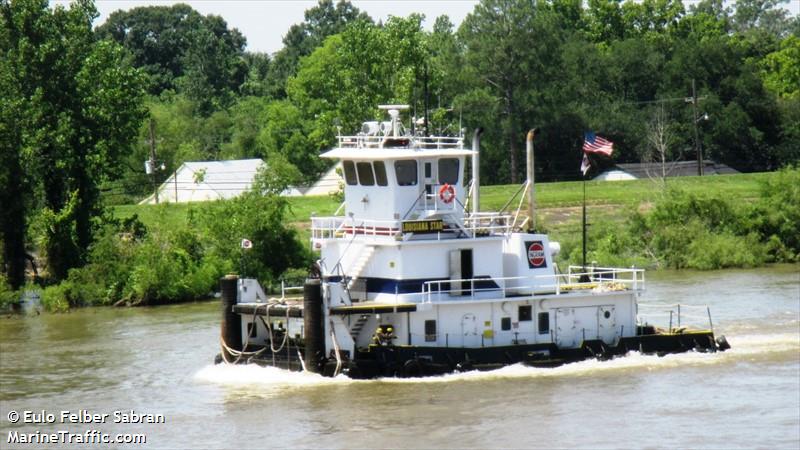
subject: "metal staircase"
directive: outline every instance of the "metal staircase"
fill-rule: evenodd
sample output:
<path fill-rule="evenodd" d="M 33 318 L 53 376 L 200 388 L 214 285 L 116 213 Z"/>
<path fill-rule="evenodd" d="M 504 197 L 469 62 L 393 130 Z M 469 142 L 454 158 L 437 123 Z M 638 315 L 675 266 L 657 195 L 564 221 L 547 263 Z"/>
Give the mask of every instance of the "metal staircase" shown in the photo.
<path fill-rule="evenodd" d="M 353 286 L 355 282 L 360 276 L 367 265 L 370 259 L 375 251 L 375 247 L 370 245 L 365 245 L 349 272 L 349 280 L 347 285 L 347 289 L 350 290 Z"/>
<path fill-rule="evenodd" d="M 360 334 L 363 330 L 364 326 L 369 319 L 369 315 L 362 314 L 355 323 L 351 326 L 350 331 L 351 336 L 354 342 L 357 341 Z"/>

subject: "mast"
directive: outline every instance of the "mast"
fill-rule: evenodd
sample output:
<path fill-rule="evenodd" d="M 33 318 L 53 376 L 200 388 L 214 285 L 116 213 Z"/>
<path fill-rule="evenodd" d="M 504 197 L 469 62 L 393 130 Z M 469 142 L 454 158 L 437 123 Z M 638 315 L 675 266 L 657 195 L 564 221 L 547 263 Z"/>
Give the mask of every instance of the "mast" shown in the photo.
<path fill-rule="evenodd" d="M 472 193 L 472 205 L 473 215 L 477 215 L 480 210 L 479 202 L 480 200 L 480 192 L 479 194 L 480 186 L 480 163 L 479 159 L 480 141 L 480 136 L 484 129 L 479 127 L 475 130 L 472 145 L 473 149 L 472 162 L 473 188 Z"/>
<path fill-rule="evenodd" d="M 528 185 L 528 204 L 529 230 L 534 231 L 536 227 L 535 208 L 535 187 L 534 180 L 535 176 L 534 169 L 534 155 L 533 142 L 537 129 L 534 128 L 529 130 L 526 140 L 527 179 Z"/>

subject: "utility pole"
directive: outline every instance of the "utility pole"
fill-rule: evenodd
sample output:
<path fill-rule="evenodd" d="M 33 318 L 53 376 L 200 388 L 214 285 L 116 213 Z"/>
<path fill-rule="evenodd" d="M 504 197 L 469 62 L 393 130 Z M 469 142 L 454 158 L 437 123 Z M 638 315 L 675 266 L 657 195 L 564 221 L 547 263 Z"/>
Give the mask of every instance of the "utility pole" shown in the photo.
<path fill-rule="evenodd" d="M 150 139 L 150 162 L 152 182 L 154 191 L 154 196 L 156 204 L 158 204 L 159 200 L 157 184 L 156 177 L 156 156 L 155 149 L 154 126 L 154 122 L 151 118 L 149 123 Z"/>
<path fill-rule="evenodd" d="M 697 96 L 695 79 L 693 77 L 692 82 L 692 97 L 684 100 L 691 103 L 692 103 L 693 111 L 694 140 L 697 159 L 697 164 L 698 176 L 702 176 L 704 173 L 704 166 L 703 162 L 702 151 L 699 140 L 698 122 L 699 120 L 697 108 L 698 101 L 703 99 L 706 97 L 698 98 Z"/>

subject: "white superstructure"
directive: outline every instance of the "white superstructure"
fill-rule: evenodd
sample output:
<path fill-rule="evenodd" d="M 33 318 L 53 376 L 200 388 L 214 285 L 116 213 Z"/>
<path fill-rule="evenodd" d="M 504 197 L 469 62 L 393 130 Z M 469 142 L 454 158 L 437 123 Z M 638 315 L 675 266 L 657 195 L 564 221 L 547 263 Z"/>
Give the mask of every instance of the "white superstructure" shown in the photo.
<path fill-rule="evenodd" d="M 529 233 L 519 230 L 526 221 L 517 213 L 471 212 L 467 206 L 470 186 L 479 187 L 465 179 L 465 167 L 475 151 L 464 147 L 464 137 L 427 137 L 400 133 L 399 108 L 389 107 L 391 122 L 366 122 L 358 136 L 338 136 L 338 146 L 321 156 L 342 161 L 345 181 L 344 202 L 337 217 L 312 217 L 312 245 L 320 254 L 324 298 L 329 307 L 349 313 L 330 315 L 329 348 L 333 348 L 335 338 L 339 348 L 352 354 L 359 348 L 368 346 L 377 326 L 390 323 L 396 336 L 394 345 L 484 347 L 520 344 L 551 343 L 567 348 L 579 347 L 585 339 L 598 339 L 612 345 L 621 337 L 636 334 L 636 298 L 644 287 L 644 271 L 633 269 L 594 269 L 586 277 L 573 267 L 566 274 L 558 274 L 553 256 L 558 244 L 551 244 L 546 235 Z M 414 311 L 396 313 L 386 309 L 373 309 L 377 305 L 414 305 Z M 362 315 L 357 311 L 385 311 Z"/>

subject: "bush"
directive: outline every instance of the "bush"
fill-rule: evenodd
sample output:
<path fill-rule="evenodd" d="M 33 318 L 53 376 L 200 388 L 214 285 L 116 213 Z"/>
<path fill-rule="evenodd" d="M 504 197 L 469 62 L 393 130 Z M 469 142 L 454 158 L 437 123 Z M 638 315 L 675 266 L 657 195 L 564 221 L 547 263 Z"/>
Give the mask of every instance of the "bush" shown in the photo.
<path fill-rule="evenodd" d="M 238 198 L 224 202 L 219 202 L 212 207 L 202 210 L 196 217 L 195 224 L 202 231 L 207 254 L 229 263 L 231 269 L 240 269 L 244 276 L 257 278 L 265 285 L 276 283 L 288 269 L 308 267 L 312 259 L 309 251 L 298 239 L 296 230 L 287 226 L 286 215 L 287 204 L 286 199 L 274 194 L 261 195 L 256 193 L 248 193 Z M 253 248 L 245 250 L 241 248 L 242 238 L 252 241 Z"/>
<path fill-rule="evenodd" d="M 286 226 L 285 216 L 287 201 L 271 191 L 263 194 L 249 193 L 237 199 L 206 204 L 196 209 L 187 209 L 187 221 L 173 221 L 147 229 L 135 218 L 123 221 L 109 221 L 101 230 L 89 253 L 89 262 L 83 268 L 70 270 L 68 278 L 59 289 L 49 289 L 48 297 L 53 310 L 62 310 L 65 306 L 122 304 L 135 305 L 155 304 L 196 299 L 210 296 L 222 275 L 243 268 L 244 275 L 257 277 L 267 286 L 277 282 L 288 269 L 297 268 L 304 272 L 311 259 L 305 246 L 299 242 L 295 230 Z M 254 243 L 253 250 L 242 251 L 241 238 L 249 239 Z"/>
<path fill-rule="evenodd" d="M 714 269 L 733 267 L 750 267 L 760 265 L 769 260 L 770 251 L 776 252 L 780 248 L 779 241 L 772 240 L 770 245 L 759 233 L 752 231 L 746 205 L 735 205 L 728 200 L 717 196 L 699 196 L 672 189 L 664 193 L 650 212 L 633 212 L 629 217 L 626 228 L 613 227 L 608 224 L 602 227 L 598 237 L 593 238 L 591 256 L 603 264 L 626 265 L 638 265 L 675 268 Z"/>
<path fill-rule="evenodd" d="M 11 305 L 19 301 L 19 292 L 13 290 L 8 283 L 5 275 L 0 273 L 0 311 L 4 310 Z"/>
<path fill-rule="evenodd" d="M 715 235 L 707 232 L 690 243 L 686 260 L 686 267 L 704 270 L 718 269 L 736 267 L 753 267 L 761 265 L 766 261 L 766 246 L 759 242 L 758 237 L 755 233 L 744 236 L 736 236 L 729 233 Z"/>
<path fill-rule="evenodd" d="M 749 213 L 750 226 L 758 232 L 762 241 L 767 243 L 769 260 L 779 262 L 795 262 L 800 261 L 800 166 L 792 168 L 786 168 L 780 171 L 762 183 L 759 200 Z"/>
<path fill-rule="evenodd" d="M 62 283 L 44 288 L 41 295 L 42 304 L 47 311 L 54 312 L 65 312 L 69 310 L 70 306 L 75 306 L 71 303 L 73 284 L 68 281 L 63 281 Z"/>

